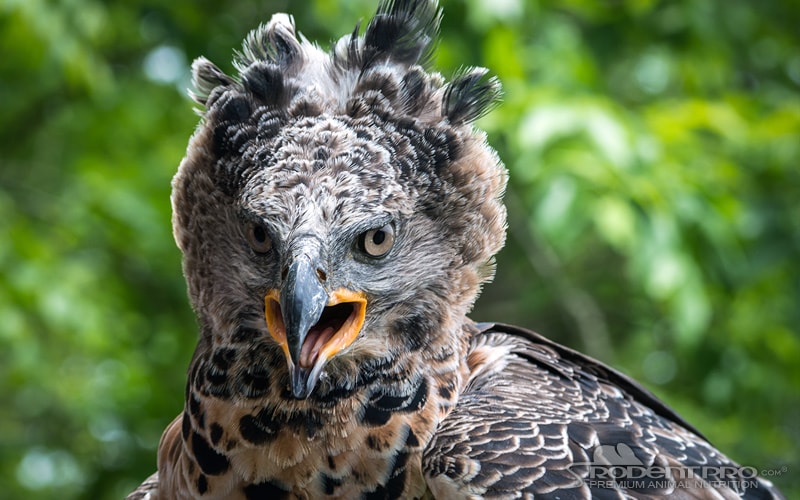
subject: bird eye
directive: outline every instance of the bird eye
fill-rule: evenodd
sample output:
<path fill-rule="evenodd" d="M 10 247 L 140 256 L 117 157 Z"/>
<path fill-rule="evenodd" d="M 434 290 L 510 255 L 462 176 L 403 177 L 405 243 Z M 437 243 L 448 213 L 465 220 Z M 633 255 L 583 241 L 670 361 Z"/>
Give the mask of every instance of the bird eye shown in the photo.
<path fill-rule="evenodd" d="M 395 238 L 395 230 L 393 224 L 389 223 L 382 227 L 369 230 L 359 236 L 358 243 L 359 250 L 371 257 L 377 258 L 384 257 L 392 248 Z"/>
<path fill-rule="evenodd" d="M 254 251 L 258 253 L 265 253 L 272 249 L 272 242 L 266 230 L 262 225 L 252 223 L 247 226 L 246 233 L 247 239 L 249 244 Z"/>

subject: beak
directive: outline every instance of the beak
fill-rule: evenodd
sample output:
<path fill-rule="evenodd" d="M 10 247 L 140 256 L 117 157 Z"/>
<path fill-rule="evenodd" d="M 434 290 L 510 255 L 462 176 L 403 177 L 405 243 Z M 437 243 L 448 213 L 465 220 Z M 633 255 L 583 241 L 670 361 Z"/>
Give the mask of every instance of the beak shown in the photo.
<path fill-rule="evenodd" d="M 265 317 L 270 334 L 282 348 L 288 364 L 292 394 L 295 398 L 304 399 L 312 392 L 319 379 L 325 364 L 353 342 L 361 331 L 364 321 L 367 301 L 363 293 L 340 288 L 328 294 L 320 280 L 316 268 L 308 258 L 301 257 L 291 264 L 282 288 L 270 290 L 265 297 Z"/>

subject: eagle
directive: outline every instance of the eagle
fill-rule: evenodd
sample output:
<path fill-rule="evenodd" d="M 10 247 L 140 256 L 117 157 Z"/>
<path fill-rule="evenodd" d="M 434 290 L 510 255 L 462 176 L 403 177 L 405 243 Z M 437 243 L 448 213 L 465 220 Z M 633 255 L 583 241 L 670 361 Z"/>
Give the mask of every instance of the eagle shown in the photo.
<path fill-rule="evenodd" d="M 184 410 L 164 431 L 158 450 L 158 470 L 127 499 L 338 499 L 697 498 L 781 498 L 781 494 L 752 467 L 741 467 L 712 446 L 703 435 L 642 386 L 612 368 L 528 330 L 499 323 L 476 323 L 467 317 L 483 285 L 493 277 L 494 257 L 505 242 L 506 212 L 502 199 L 507 179 L 506 167 L 473 122 L 491 109 L 501 95 L 500 83 L 483 68 L 463 68 L 448 81 L 429 67 L 442 11 L 435 0 L 383 0 L 362 32 L 359 26 L 324 50 L 296 32 L 292 17 L 279 13 L 249 34 L 234 59 L 235 76 L 230 76 L 202 56 L 193 62 L 193 98 L 201 107 L 201 119 L 172 184 L 173 227 L 191 302 L 198 319 L 199 340 L 188 370 Z"/>

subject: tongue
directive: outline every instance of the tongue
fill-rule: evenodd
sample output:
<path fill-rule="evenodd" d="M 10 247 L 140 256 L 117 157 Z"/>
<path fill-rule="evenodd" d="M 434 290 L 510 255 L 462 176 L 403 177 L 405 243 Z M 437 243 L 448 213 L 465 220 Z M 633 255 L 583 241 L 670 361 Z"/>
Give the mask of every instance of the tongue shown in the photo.
<path fill-rule="evenodd" d="M 320 351 L 327 341 L 331 339 L 336 331 L 331 327 L 327 327 L 322 329 L 317 329 L 313 328 L 308 332 L 301 349 L 301 353 L 299 363 L 300 366 L 306 368 L 312 367 L 317 360 Z"/>

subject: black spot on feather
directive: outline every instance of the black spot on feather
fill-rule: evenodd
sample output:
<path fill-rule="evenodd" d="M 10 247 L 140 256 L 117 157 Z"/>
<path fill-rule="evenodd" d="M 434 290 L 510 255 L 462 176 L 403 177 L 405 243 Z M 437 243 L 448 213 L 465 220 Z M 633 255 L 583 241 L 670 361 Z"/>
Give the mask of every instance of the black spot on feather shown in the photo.
<path fill-rule="evenodd" d="M 412 399 L 406 406 L 401 409 L 401 411 L 406 412 L 412 412 L 417 411 L 422 408 L 427 400 L 428 394 L 428 383 L 426 378 L 422 378 Z"/>
<path fill-rule="evenodd" d="M 373 450 L 377 450 L 381 452 L 382 448 L 381 444 L 376 436 L 372 434 L 371 434 L 367 436 L 366 443 L 367 447 Z"/>
<path fill-rule="evenodd" d="M 320 388 L 311 395 L 315 403 L 323 407 L 330 407 L 334 406 L 341 400 L 349 398 L 362 384 L 360 384 L 351 386 L 345 385 L 335 385 L 326 391 Z"/>
<path fill-rule="evenodd" d="M 243 491 L 247 500 L 281 499 L 288 498 L 288 491 L 271 482 L 264 482 L 262 483 L 252 484 L 245 487 Z"/>
<path fill-rule="evenodd" d="M 268 370 L 264 366 L 258 365 L 253 365 L 247 367 L 239 372 L 236 382 L 239 394 L 249 398 L 259 398 L 263 396 L 268 392 L 270 379 Z"/>
<path fill-rule="evenodd" d="M 234 350 L 224 348 L 215 352 L 210 359 L 206 358 L 195 365 L 197 376 L 195 381 L 196 387 L 203 395 L 210 395 L 224 399 L 230 397 L 229 379 L 228 370 L 236 352 Z M 198 403 L 193 397 L 190 402 L 190 407 L 194 416 Z M 201 417 L 195 415 L 199 421 Z"/>
<path fill-rule="evenodd" d="M 201 495 L 205 493 L 208 489 L 208 483 L 207 478 L 204 474 L 200 474 L 196 482 L 196 486 L 198 491 Z"/>
<path fill-rule="evenodd" d="M 232 362 L 235 358 L 236 354 L 235 350 L 228 348 L 220 348 L 214 352 L 207 367 L 206 376 L 206 380 L 213 386 L 227 385 L 228 381 L 228 371 Z"/>
<path fill-rule="evenodd" d="M 418 437 L 416 435 L 413 430 L 409 426 L 406 442 L 406 446 L 410 448 L 415 448 L 419 446 L 420 444 Z"/>
<path fill-rule="evenodd" d="M 212 423 L 210 427 L 210 436 L 213 444 L 216 445 L 218 444 L 222 436 L 223 432 L 223 428 L 217 423 Z"/>
<path fill-rule="evenodd" d="M 364 407 L 364 412 L 361 421 L 364 424 L 372 426 L 380 426 L 386 424 L 391 417 L 391 413 L 382 409 L 370 406 Z"/>
<path fill-rule="evenodd" d="M 189 401 L 189 408 L 191 413 L 195 418 L 199 419 L 201 414 L 201 410 L 200 401 L 197 396 L 193 394 Z"/>
<path fill-rule="evenodd" d="M 212 475 L 219 475 L 229 470 L 230 464 L 227 458 L 213 449 L 203 437 L 196 433 L 194 433 L 191 440 L 192 452 L 197 463 L 205 474 Z"/>
<path fill-rule="evenodd" d="M 341 479 L 334 478 L 326 474 L 322 474 L 321 479 L 323 490 L 326 495 L 333 495 L 337 487 L 339 487 L 342 483 Z"/>
<path fill-rule="evenodd" d="M 185 410 L 182 417 L 182 434 L 184 441 L 188 440 L 191 429 L 191 421 L 188 413 Z"/>
<path fill-rule="evenodd" d="M 265 407 L 255 415 L 247 415 L 241 418 L 239 424 L 239 431 L 243 438 L 251 443 L 259 445 L 273 439 L 280 428 L 280 423 L 273 419 L 272 408 Z"/>

